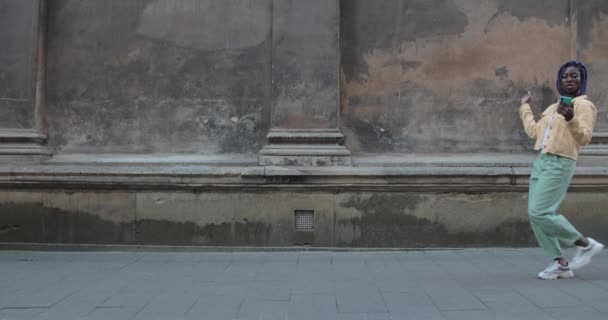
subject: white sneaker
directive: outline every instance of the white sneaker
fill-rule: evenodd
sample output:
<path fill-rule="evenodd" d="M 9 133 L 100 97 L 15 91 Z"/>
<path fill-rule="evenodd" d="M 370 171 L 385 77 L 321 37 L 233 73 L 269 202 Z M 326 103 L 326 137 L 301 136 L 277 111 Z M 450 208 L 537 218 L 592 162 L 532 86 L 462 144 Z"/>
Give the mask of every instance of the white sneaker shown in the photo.
<path fill-rule="evenodd" d="M 554 280 L 560 278 L 565 279 L 575 277 L 570 267 L 565 267 L 560 264 L 556 261 L 550 265 L 544 270 L 538 274 L 538 277 L 544 280 Z"/>
<path fill-rule="evenodd" d="M 576 251 L 575 255 L 572 259 L 572 261 L 570 265 L 572 269 L 577 269 L 582 267 L 590 263 L 592 257 L 601 251 L 604 247 L 604 245 L 598 242 L 591 238 L 587 238 L 589 243 L 587 247 L 576 247 Z"/>

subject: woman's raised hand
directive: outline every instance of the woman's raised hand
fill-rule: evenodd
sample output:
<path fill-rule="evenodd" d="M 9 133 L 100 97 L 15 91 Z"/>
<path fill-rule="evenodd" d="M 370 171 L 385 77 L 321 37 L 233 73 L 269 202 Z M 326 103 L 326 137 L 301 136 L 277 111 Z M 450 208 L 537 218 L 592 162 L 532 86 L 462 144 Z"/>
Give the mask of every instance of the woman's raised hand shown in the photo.
<path fill-rule="evenodd" d="M 526 95 L 524 95 L 521 99 L 521 103 L 523 104 L 530 103 L 531 99 L 531 94 L 529 90 Z"/>

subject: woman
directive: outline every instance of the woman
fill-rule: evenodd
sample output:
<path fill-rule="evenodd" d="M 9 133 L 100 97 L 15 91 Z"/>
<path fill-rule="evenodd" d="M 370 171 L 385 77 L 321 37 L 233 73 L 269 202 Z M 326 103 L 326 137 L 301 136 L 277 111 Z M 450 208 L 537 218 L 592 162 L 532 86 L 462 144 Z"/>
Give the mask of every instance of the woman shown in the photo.
<path fill-rule="evenodd" d="M 549 106 L 542 114 L 540 120 L 536 122 L 530 107 L 531 98 L 529 94 L 522 98 L 522 104 L 519 111 L 525 130 L 529 137 L 536 140 L 534 149 L 541 151 L 534 163 L 530 179 L 528 209 L 529 219 L 534 233 L 542 249 L 555 262 L 537 275 L 542 279 L 551 280 L 561 278 L 570 278 L 574 276 L 572 270 L 588 264 L 593 256 L 601 251 L 604 246 L 591 238 L 585 237 L 563 216 L 556 212 L 565 195 L 574 172 L 579 149 L 590 142 L 597 113 L 595 106 L 584 96 L 588 77 L 586 68 L 581 62 L 569 61 L 559 69 L 556 83 L 558 91 L 562 97 L 559 101 Z M 576 253 L 569 265 L 560 248 L 560 242 L 569 246 L 576 245 Z"/>

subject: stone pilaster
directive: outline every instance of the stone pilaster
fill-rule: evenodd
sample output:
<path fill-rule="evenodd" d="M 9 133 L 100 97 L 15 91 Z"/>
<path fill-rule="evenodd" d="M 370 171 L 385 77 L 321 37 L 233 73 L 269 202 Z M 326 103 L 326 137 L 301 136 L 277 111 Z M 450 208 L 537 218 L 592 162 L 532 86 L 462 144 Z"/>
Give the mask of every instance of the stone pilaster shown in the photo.
<path fill-rule="evenodd" d="M 268 143 L 259 153 L 259 165 L 293 165 L 298 166 L 351 165 L 350 152 L 344 145 L 344 137 L 339 128 L 339 101 L 340 97 L 339 78 L 340 55 L 339 50 L 339 31 L 340 21 L 339 0 L 312 0 L 308 1 L 290 0 L 273 0 L 272 92 L 271 122 L 272 127 L 267 137 Z"/>
<path fill-rule="evenodd" d="M 45 68 L 44 63 L 46 0 L 3 0 L 0 12 L 0 45 L 6 50 L 0 50 L 0 163 L 31 161 L 38 161 L 43 158 L 50 156 L 50 152 L 46 146 L 46 136 L 44 132 L 44 80 Z"/>
<path fill-rule="evenodd" d="M 586 64 L 589 74 L 589 80 L 587 92 L 591 100 L 595 105 L 598 111 L 598 115 L 591 143 L 581 150 L 581 155 L 600 156 L 608 156 L 608 117 L 606 114 L 604 106 L 608 103 L 608 94 L 606 94 L 608 87 L 608 57 L 603 52 L 606 42 L 599 36 L 603 32 L 606 19 L 599 13 L 608 11 L 608 2 L 601 0 L 589 0 L 585 1 L 571 1 L 571 16 L 573 23 L 573 38 L 576 58 Z"/>

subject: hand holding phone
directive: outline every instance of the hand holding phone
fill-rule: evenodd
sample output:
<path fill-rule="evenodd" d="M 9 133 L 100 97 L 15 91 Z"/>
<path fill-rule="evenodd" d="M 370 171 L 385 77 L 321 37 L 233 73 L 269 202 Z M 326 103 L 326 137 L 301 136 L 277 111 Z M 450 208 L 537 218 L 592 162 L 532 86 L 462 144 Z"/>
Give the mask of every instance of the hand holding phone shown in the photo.
<path fill-rule="evenodd" d="M 571 121 L 574 116 L 573 100 L 571 97 L 561 96 L 559 101 L 559 105 L 557 111 L 557 112 L 564 117 L 566 121 Z"/>

